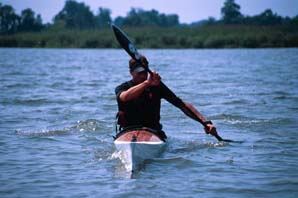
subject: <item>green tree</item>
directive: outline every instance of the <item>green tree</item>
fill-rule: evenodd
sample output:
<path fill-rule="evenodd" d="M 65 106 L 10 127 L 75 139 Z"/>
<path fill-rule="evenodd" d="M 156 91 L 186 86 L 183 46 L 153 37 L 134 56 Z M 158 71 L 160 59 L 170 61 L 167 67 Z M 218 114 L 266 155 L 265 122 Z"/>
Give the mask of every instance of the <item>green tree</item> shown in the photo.
<path fill-rule="evenodd" d="M 34 11 L 29 8 L 24 10 L 21 13 L 21 17 L 20 26 L 19 30 L 22 31 L 28 31 L 26 32 L 33 31 L 39 31 L 43 28 L 41 16 L 39 14 L 35 19 L 35 15 Z"/>
<path fill-rule="evenodd" d="M 297 25 L 298 27 L 298 15 L 297 15 L 291 19 L 291 24 L 293 25 Z"/>
<path fill-rule="evenodd" d="M 262 13 L 261 14 L 256 16 L 256 22 L 257 20 L 260 25 L 274 25 L 281 24 L 282 22 L 282 17 L 277 15 L 276 13 L 273 13 L 271 9 L 268 9 L 266 10 Z"/>
<path fill-rule="evenodd" d="M 43 26 L 42 18 L 40 14 L 38 14 L 35 20 L 35 23 L 39 26 Z"/>
<path fill-rule="evenodd" d="M 66 28 L 84 29 L 93 28 L 95 27 L 95 18 L 93 14 L 90 10 L 89 6 L 87 6 L 83 3 L 79 3 L 73 0 L 67 0 L 63 8 L 54 18 L 54 23 L 59 23 L 59 21 L 64 21 Z"/>
<path fill-rule="evenodd" d="M 212 25 L 216 23 L 216 19 L 213 17 L 208 17 L 207 21 L 206 19 L 206 24 L 208 25 Z"/>
<path fill-rule="evenodd" d="M 169 14 L 171 15 L 166 15 L 166 22 L 165 24 L 161 24 L 161 26 L 165 25 L 166 26 L 171 27 L 179 25 L 179 19 L 178 15 L 174 14 Z"/>
<path fill-rule="evenodd" d="M 240 11 L 240 5 L 236 4 L 234 0 L 226 0 L 223 7 L 221 8 L 222 20 L 224 24 L 236 24 L 240 23 L 243 17 Z"/>
<path fill-rule="evenodd" d="M 125 18 L 120 16 L 119 16 L 115 18 L 114 23 L 119 26 L 123 26 L 125 21 Z"/>
<path fill-rule="evenodd" d="M 156 10 L 153 9 L 149 11 L 147 11 L 140 9 L 132 8 L 128 13 L 126 17 L 118 17 L 114 20 L 117 25 L 134 26 L 154 26 L 167 27 L 171 27 L 179 25 L 179 19 L 178 15 L 174 14 L 169 15 L 161 14 Z"/>
<path fill-rule="evenodd" d="M 253 16 L 249 16 L 245 17 L 243 21 L 244 21 L 245 24 L 254 25 L 275 25 L 286 24 L 290 24 L 291 20 L 291 18 L 287 17 L 284 18 L 280 16 L 275 13 L 270 9 L 266 9 L 265 11 L 258 15 Z"/>
<path fill-rule="evenodd" d="M 8 5 L 1 6 L 3 5 L 0 2 L 0 34 L 7 34 L 14 33 L 18 30 L 20 22 L 20 17 L 16 14 L 15 13 L 14 8 Z"/>
<path fill-rule="evenodd" d="M 110 26 L 108 25 L 112 22 L 111 15 L 111 10 L 106 8 L 101 8 L 101 6 L 98 10 L 98 14 L 95 17 L 95 19 L 97 27 L 102 28 L 106 28 Z"/>
<path fill-rule="evenodd" d="M 140 9 L 138 9 L 132 8 L 127 15 L 127 16 L 124 21 L 124 24 L 122 25 L 133 26 L 139 26 L 143 25 L 141 20 L 140 13 L 140 12 L 144 12 Z"/>

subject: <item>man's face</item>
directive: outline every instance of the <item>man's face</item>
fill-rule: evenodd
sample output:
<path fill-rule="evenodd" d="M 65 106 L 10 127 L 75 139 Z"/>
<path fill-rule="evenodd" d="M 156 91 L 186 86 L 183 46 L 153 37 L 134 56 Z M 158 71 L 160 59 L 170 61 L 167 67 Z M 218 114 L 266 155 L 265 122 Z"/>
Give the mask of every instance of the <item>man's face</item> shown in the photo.
<path fill-rule="evenodd" d="M 145 81 L 146 79 L 147 81 L 148 73 L 145 71 L 141 71 L 143 72 L 131 72 L 132 78 L 133 76 L 133 81 L 137 84 L 139 84 Z"/>

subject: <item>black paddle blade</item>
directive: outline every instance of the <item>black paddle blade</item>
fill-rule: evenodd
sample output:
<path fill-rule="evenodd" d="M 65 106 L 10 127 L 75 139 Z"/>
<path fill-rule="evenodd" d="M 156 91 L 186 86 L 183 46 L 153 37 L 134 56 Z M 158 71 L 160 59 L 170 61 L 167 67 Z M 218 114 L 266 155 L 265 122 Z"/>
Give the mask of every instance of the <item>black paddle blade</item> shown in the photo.
<path fill-rule="evenodd" d="M 225 139 L 221 138 L 217 133 L 216 135 L 214 135 L 218 141 L 228 142 L 233 143 L 242 143 L 245 141 L 238 141 L 227 139 Z"/>
<path fill-rule="evenodd" d="M 239 141 L 227 139 L 222 139 L 221 141 L 233 143 L 240 143 L 240 144 L 244 142 L 245 141 Z"/>
<path fill-rule="evenodd" d="M 115 36 L 117 40 L 121 46 L 133 59 L 137 60 L 141 59 L 139 58 L 141 57 L 133 43 L 132 43 L 128 37 L 120 28 L 113 24 L 111 26 L 115 35 Z"/>

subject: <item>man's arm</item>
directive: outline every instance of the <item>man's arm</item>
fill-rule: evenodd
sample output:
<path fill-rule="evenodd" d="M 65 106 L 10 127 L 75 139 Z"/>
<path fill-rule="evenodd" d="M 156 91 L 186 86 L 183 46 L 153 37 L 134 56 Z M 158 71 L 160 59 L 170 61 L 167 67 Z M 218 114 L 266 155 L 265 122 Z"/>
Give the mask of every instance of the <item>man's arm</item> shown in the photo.
<path fill-rule="evenodd" d="M 179 98 L 161 82 L 161 84 L 160 84 L 163 91 L 163 96 L 166 100 L 172 104 L 177 107 L 189 117 L 196 121 L 200 122 L 204 127 L 206 133 L 209 133 L 215 136 L 216 135 L 217 135 L 216 129 L 213 125 L 211 121 L 207 121 L 207 119 L 192 105 L 183 101 Z"/>
<path fill-rule="evenodd" d="M 149 83 L 146 81 L 144 81 L 144 82 L 132 87 L 125 91 L 121 92 L 121 93 L 119 97 L 120 101 L 125 102 L 138 98 L 144 91 L 148 86 L 149 88 Z"/>
<path fill-rule="evenodd" d="M 119 97 L 120 101 L 125 102 L 138 98 L 144 91 L 147 88 L 152 86 L 156 86 L 159 84 L 160 80 L 160 76 L 155 72 L 153 72 L 153 73 L 149 75 L 148 79 L 141 83 L 128 89 L 128 90 L 121 92 L 121 93 Z"/>
<path fill-rule="evenodd" d="M 189 117 L 201 123 L 204 127 L 206 133 L 209 134 L 209 133 L 214 136 L 218 134 L 217 133 L 216 129 L 212 123 L 211 121 L 207 121 L 207 120 L 193 105 L 189 103 L 183 102 L 184 105 L 183 105 L 179 108 Z"/>
<path fill-rule="evenodd" d="M 205 117 L 191 104 L 189 103 L 183 102 L 184 104 L 185 105 L 181 107 L 181 110 L 188 116 L 193 119 L 198 121 L 202 124 L 207 121 Z"/>

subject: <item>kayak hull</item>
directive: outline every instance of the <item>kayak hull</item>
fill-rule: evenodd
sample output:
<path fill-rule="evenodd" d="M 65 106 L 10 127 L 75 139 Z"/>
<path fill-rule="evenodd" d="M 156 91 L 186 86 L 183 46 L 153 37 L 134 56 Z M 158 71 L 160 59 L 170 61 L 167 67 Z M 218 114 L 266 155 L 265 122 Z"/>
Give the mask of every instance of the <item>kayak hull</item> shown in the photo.
<path fill-rule="evenodd" d="M 120 154 L 120 158 L 122 162 L 125 166 L 128 171 L 135 171 L 141 168 L 145 160 L 152 159 L 157 157 L 161 154 L 165 147 L 166 143 L 165 139 L 164 139 L 155 131 L 151 129 L 142 127 L 144 128 L 138 128 L 122 131 L 118 134 L 114 141 L 116 148 Z"/>

